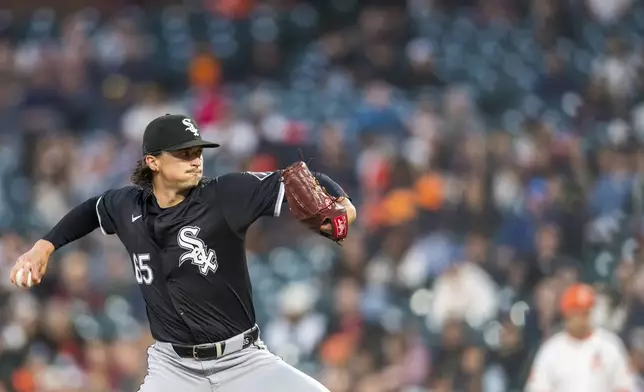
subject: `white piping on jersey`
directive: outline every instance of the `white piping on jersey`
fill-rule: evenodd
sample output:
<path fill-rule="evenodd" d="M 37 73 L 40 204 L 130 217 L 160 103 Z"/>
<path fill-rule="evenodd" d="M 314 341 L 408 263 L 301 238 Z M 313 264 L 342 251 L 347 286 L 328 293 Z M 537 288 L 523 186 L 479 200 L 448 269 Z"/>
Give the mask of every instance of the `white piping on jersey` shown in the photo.
<path fill-rule="evenodd" d="M 99 223 L 99 226 L 101 231 L 104 235 L 108 235 L 108 234 L 104 229 L 102 225 L 101 218 L 98 208 L 100 202 L 102 198 L 102 196 L 101 195 L 97 201 L 96 206 L 95 208 Z"/>
<path fill-rule="evenodd" d="M 284 197 L 285 195 L 285 186 L 283 181 L 280 181 L 279 189 L 275 206 L 274 211 L 274 215 L 275 217 L 279 217 L 280 215 Z"/>

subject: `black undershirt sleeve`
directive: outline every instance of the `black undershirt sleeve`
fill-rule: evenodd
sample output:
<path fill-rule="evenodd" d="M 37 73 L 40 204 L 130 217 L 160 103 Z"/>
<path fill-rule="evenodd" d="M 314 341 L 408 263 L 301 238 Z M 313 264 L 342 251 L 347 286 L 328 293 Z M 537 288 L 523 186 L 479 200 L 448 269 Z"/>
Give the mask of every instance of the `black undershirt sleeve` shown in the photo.
<path fill-rule="evenodd" d="M 344 191 L 341 186 L 331 179 L 330 177 L 323 173 L 317 172 L 311 172 L 314 176 L 319 182 L 322 187 L 325 188 L 329 195 L 336 197 L 344 197 L 350 199 Z"/>
<path fill-rule="evenodd" d="M 97 196 L 87 200 L 76 207 L 66 214 L 43 238 L 53 244 L 56 250 L 66 245 L 87 235 L 99 227 L 99 221 L 95 210 L 99 196 Z"/>

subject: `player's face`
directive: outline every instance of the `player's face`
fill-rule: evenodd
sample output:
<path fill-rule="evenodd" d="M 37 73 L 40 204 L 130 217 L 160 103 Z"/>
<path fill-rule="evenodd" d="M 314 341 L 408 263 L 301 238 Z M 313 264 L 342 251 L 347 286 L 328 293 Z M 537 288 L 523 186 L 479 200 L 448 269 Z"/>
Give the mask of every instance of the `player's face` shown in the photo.
<path fill-rule="evenodd" d="M 566 317 L 566 328 L 571 335 L 578 337 L 582 337 L 587 335 L 591 332 L 590 311 L 577 311 L 569 313 Z"/>
<path fill-rule="evenodd" d="M 165 152 L 157 157 L 159 171 L 159 175 L 164 183 L 180 189 L 188 189 L 197 185 L 203 176 L 203 163 L 202 148 L 197 147 L 169 152 Z"/>

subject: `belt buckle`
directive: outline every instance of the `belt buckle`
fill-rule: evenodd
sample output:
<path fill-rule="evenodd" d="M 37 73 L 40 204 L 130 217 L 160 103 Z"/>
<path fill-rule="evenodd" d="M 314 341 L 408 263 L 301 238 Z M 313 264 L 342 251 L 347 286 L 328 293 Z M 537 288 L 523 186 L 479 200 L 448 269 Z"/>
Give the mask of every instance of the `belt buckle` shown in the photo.
<path fill-rule="evenodd" d="M 198 360 L 202 360 L 221 357 L 221 352 L 220 343 L 208 343 L 204 344 L 196 345 L 192 346 L 192 355 L 193 359 Z M 197 355 L 200 348 L 213 348 L 215 351 L 215 355 L 211 357 L 209 356 L 204 357 L 200 357 Z"/>
<path fill-rule="evenodd" d="M 199 360 L 199 357 L 197 355 L 197 349 L 200 347 L 196 345 L 192 347 L 192 355 L 193 359 L 198 360 Z"/>

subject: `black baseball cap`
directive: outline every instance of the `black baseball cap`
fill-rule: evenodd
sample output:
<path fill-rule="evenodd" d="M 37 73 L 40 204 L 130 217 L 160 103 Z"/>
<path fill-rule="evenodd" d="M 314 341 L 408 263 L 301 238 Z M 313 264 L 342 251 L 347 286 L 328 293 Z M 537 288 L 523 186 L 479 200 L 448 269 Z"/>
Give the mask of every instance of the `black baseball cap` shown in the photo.
<path fill-rule="evenodd" d="M 151 154 L 166 151 L 175 151 L 187 148 L 197 147 L 208 148 L 214 148 L 219 147 L 219 144 L 203 140 L 195 122 L 187 116 L 172 114 L 167 114 L 151 121 L 146 128 L 144 133 L 142 147 L 143 155 Z"/>

